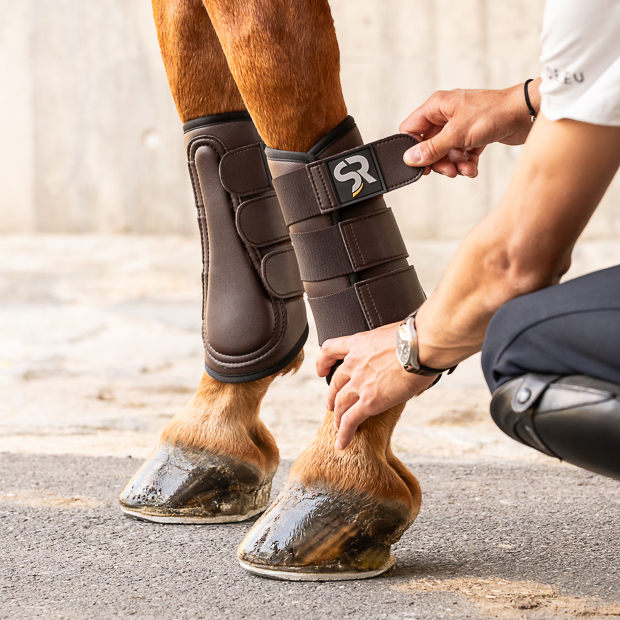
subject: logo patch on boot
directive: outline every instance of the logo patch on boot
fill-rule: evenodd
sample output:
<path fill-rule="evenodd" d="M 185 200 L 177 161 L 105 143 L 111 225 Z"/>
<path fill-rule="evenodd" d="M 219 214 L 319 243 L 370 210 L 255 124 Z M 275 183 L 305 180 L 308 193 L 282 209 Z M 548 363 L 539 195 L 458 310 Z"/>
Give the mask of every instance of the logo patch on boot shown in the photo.
<path fill-rule="evenodd" d="M 374 152 L 371 146 L 364 146 L 359 149 L 326 160 L 326 166 L 329 171 L 332 184 L 341 206 L 345 206 L 385 193 L 385 184 L 376 160 Z"/>

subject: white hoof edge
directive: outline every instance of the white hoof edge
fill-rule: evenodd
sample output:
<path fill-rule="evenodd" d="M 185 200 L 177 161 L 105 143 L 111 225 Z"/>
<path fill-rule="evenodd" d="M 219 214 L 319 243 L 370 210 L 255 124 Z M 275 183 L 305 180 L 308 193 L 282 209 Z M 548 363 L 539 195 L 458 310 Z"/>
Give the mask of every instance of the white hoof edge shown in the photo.
<path fill-rule="evenodd" d="M 194 516 L 175 516 L 153 515 L 143 513 L 139 511 L 134 511 L 121 506 L 122 512 L 133 517 L 146 521 L 163 524 L 207 524 L 230 523 L 245 521 L 265 511 L 267 506 L 251 511 L 243 515 L 223 515 L 207 517 Z"/>
<path fill-rule="evenodd" d="M 239 560 L 240 565 L 249 572 L 259 576 L 272 579 L 292 581 L 312 581 L 316 582 L 331 581 L 357 580 L 371 578 L 375 577 L 384 573 L 390 569 L 396 562 L 394 558 L 390 557 L 388 561 L 380 568 L 372 571 L 348 571 L 329 573 L 308 572 L 308 573 L 293 571 L 277 570 L 261 567 Z"/>

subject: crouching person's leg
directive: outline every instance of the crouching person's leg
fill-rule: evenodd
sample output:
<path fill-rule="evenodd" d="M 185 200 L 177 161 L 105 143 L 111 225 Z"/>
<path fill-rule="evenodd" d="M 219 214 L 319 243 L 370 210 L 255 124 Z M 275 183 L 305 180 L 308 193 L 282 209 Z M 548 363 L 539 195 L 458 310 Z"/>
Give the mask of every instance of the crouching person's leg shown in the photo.
<path fill-rule="evenodd" d="M 486 380 L 493 394 L 491 413 L 496 424 L 512 438 L 544 453 L 597 473 L 620 479 L 620 267 L 614 267 L 513 300 L 498 311 L 489 325 L 483 349 L 482 362 Z"/>

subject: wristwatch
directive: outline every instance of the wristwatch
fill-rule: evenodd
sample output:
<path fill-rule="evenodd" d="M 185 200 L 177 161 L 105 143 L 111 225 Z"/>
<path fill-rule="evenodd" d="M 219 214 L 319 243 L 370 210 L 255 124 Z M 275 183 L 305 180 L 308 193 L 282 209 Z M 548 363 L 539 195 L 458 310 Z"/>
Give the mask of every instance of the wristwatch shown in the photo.
<path fill-rule="evenodd" d="M 396 353 L 398 359 L 405 371 L 422 376 L 436 376 L 439 378 L 445 372 L 452 373 L 456 367 L 456 365 L 450 368 L 441 369 L 437 369 L 421 365 L 418 358 L 419 355 L 417 335 L 415 325 L 416 310 L 401 324 L 398 330 L 396 340 Z"/>

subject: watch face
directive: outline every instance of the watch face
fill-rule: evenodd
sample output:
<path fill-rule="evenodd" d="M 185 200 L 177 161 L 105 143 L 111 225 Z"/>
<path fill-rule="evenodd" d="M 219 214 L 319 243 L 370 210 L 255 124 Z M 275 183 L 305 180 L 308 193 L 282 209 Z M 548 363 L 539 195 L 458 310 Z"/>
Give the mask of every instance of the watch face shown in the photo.
<path fill-rule="evenodd" d="M 406 365 L 409 361 L 410 347 L 409 343 L 405 342 L 400 342 L 397 347 L 397 355 L 399 360 L 402 365 Z"/>
<path fill-rule="evenodd" d="M 402 325 L 398 332 L 398 337 L 396 350 L 398 359 L 403 366 L 409 363 L 410 353 L 410 345 L 406 328 L 405 329 Z"/>

